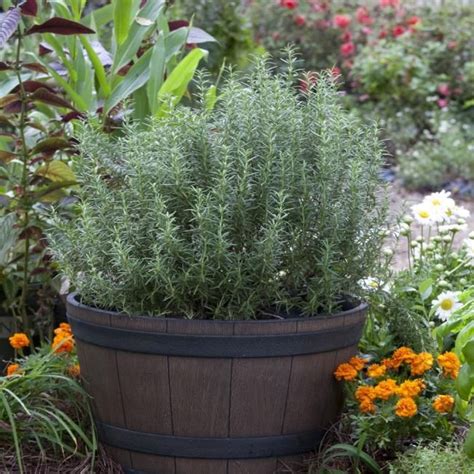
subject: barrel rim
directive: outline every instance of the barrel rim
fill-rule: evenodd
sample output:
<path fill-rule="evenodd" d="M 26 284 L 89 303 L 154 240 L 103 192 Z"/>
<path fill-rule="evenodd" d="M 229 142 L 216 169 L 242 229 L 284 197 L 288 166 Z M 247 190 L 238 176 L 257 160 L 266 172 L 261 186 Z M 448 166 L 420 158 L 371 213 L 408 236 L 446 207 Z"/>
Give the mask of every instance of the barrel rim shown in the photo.
<path fill-rule="evenodd" d="M 127 313 L 101 309 L 96 307 L 87 305 L 79 301 L 79 292 L 73 292 L 67 295 L 67 305 L 80 310 L 82 309 L 98 315 L 125 318 L 132 320 L 159 320 L 180 322 L 186 324 L 186 322 L 193 323 L 198 321 L 215 323 L 217 325 L 231 325 L 236 323 L 240 324 L 261 325 L 268 325 L 285 323 L 294 323 L 312 321 L 323 321 L 332 320 L 358 314 L 367 310 L 369 305 L 364 301 L 360 301 L 358 305 L 348 310 L 341 311 L 333 314 L 326 314 L 314 316 L 282 319 L 237 319 L 229 320 L 207 319 L 191 319 L 171 317 L 166 317 L 142 315 L 131 315 Z"/>

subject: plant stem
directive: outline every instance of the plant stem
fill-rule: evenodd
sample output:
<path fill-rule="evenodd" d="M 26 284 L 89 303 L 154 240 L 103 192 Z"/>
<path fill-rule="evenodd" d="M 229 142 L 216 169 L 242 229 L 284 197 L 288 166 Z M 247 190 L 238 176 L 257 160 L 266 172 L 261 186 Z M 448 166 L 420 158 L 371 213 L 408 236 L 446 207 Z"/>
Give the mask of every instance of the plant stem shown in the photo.
<path fill-rule="evenodd" d="M 24 240 L 23 271 L 23 278 L 20 302 L 20 313 L 23 325 L 23 331 L 29 332 L 29 324 L 27 306 L 27 299 L 29 284 L 29 251 L 30 241 L 28 233 L 30 204 L 28 198 L 27 188 L 28 186 L 28 176 L 29 154 L 26 142 L 25 132 L 27 116 L 27 96 L 21 75 L 21 60 L 22 34 L 21 27 L 19 24 L 18 29 L 17 46 L 15 66 L 15 70 L 19 85 L 19 94 L 21 106 L 19 125 L 19 132 L 21 143 L 21 156 L 23 164 L 21 183 L 21 193 L 19 210 L 23 210 L 24 216 L 23 224 Z"/>

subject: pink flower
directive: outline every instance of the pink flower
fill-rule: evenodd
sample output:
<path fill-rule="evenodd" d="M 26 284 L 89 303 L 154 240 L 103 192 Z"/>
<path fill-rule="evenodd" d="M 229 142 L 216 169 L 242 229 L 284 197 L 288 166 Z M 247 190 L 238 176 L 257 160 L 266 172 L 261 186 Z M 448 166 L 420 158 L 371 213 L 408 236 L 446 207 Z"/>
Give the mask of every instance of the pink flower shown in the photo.
<path fill-rule="evenodd" d="M 437 103 L 440 108 L 444 108 L 447 107 L 449 102 L 448 99 L 444 98 L 442 98 L 437 100 Z"/>
<path fill-rule="evenodd" d="M 372 29 L 368 27 L 363 27 L 361 30 L 363 34 L 368 35 L 370 35 L 372 33 Z"/>
<path fill-rule="evenodd" d="M 299 14 L 294 17 L 294 23 L 298 26 L 304 26 L 306 23 L 306 18 L 304 15 L 300 14 Z"/>
<path fill-rule="evenodd" d="M 421 18 L 417 16 L 412 16 L 408 18 L 406 22 L 408 24 L 406 25 L 414 26 L 420 23 L 421 22 Z"/>
<path fill-rule="evenodd" d="M 388 36 L 388 32 L 385 30 L 381 30 L 379 34 L 379 38 L 382 39 L 387 37 Z"/>
<path fill-rule="evenodd" d="M 343 29 L 348 27 L 351 22 L 351 18 L 347 15 L 335 15 L 333 19 L 333 22 L 336 27 Z"/>
<path fill-rule="evenodd" d="M 305 74 L 304 78 L 300 79 L 299 84 L 300 92 L 305 93 L 309 90 L 311 86 L 315 85 L 317 83 L 318 75 L 315 71 L 309 71 Z"/>
<path fill-rule="evenodd" d="M 340 76 L 341 74 L 341 69 L 339 67 L 335 66 L 331 68 L 330 67 L 330 72 L 333 77 L 336 78 Z"/>
<path fill-rule="evenodd" d="M 456 49 L 458 45 L 457 41 L 453 40 L 451 41 L 449 41 L 447 47 L 451 50 Z"/>
<path fill-rule="evenodd" d="M 359 7 L 356 11 L 356 18 L 359 23 L 365 25 L 372 25 L 374 22 L 374 18 L 370 16 L 369 12 L 368 12 L 367 8 L 363 7 Z"/>
<path fill-rule="evenodd" d="M 320 29 L 324 30 L 328 28 L 329 28 L 330 24 L 331 23 L 327 20 L 323 19 L 319 20 L 318 19 L 315 23 L 315 26 Z"/>
<path fill-rule="evenodd" d="M 397 8 L 399 5 L 399 0 L 379 0 L 379 4 L 381 8 L 390 7 Z"/>
<path fill-rule="evenodd" d="M 392 35 L 395 37 L 402 36 L 400 35 L 404 34 L 406 30 L 405 29 L 402 25 L 396 25 L 392 30 Z"/>
<path fill-rule="evenodd" d="M 286 8 L 292 10 L 298 7 L 299 3 L 298 0 L 280 0 L 280 6 L 284 8 Z"/>
<path fill-rule="evenodd" d="M 452 93 L 451 92 L 449 85 L 445 83 L 441 83 L 443 84 L 439 84 L 437 88 L 438 93 L 443 96 L 448 96 Z"/>
<path fill-rule="evenodd" d="M 349 42 L 342 44 L 340 47 L 340 52 L 342 56 L 347 57 L 352 55 L 355 51 L 355 47 L 354 43 L 350 42 Z"/>

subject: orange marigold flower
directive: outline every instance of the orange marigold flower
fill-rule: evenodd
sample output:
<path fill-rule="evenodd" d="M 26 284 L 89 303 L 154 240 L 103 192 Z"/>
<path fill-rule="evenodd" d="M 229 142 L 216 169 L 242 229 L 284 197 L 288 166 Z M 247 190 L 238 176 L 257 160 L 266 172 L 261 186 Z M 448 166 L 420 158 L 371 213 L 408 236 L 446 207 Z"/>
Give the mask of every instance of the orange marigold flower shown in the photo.
<path fill-rule="evenodd" d="M 58 353 L 67 352 L 71 352 L 74 348 L 74 341 L 73 336 L 65 332 L 63 332 L 55 335 L 52 345 L 54 352 Z"/>
<path fill-rule="evenodd" d="M 386 358 L 381 361 L 382 365 L 386 367 L 388 370 L 392 369 L 396 369 L 399 367 L 397 366 L 396 366 L 393 360 L 389 358 Z"/>
<path fill-rule="evenodd" d="M 391 361 L 393 368 L 398 368 L 404 363 L 410 364 L 416 354 L 411 348 L 406 347 L 402 346 L 395 351 L 392 356 Z"/>
<path fill-rule="evenodd" d="M 8 365 L 6 370 L 7 376 L 11 376 L 18 373 L 20 369 L 20 365 L 15 363 L 13 363 Z"/>
<path fill-rule="evenodd" d="M 335 376 L 337 380 L 341 380 L 350 381 L 354 380 L 357 376 L 358 372 L 357 371 L 351 364 L 348 363 L 344 363 L 339 365 L 334 373 Z"/>
<path fill-rule="evenodd" d="M 60 323 L 59 327 L 54 330 L 54 334 L 57 335 L 65 333 L 65 334 L 72 335 L 72 331 L 71 326 L 67 323 Z"/>
<path fill-rule="evenodd" d="M 373 401 L 376 397 L 376 395 L 374 387 L 365 385 L 361 385 L 356 389 L 355 393 L 355 397 L 360 403 L 364 400 L 368 400 Z"/>
<path fill-rule="evenodd" d="M 368 398 L 366 398 L 360 401 L 359 408 L 362 413 L 374 413 L 376 410 L 376 406 L 373 402 L 373 401 Z"/>
<path fill-rule="evenodd" d="M 407 380 L 399 385 L 398 391 L 398 395 L 402 397 L 415 397 L 419 395 L 426 386 L 422 379 L 417 379 L 413 380 Z"/>
<path fill-rule="evenodd" d="M 387 369 L 385 365 L 379 364 L 373 364 L 368 367 L 367 373 L 369 377 L 374 378 L 378 378 L 384 376 Z"/>
<path fill-rule="evenodd" d="M 438 395 L 434 400 L 432 404 L 433 407 L 437 412 L 442 413 L 448 413 L 453 409 L 454 403 L 454 399 L 452 396 L 448 395 Z"/>
<path fill-rule="evenodd" d="M 80 368 L 79 364 L 75 364 L 68 367 L 68 374 L 72 377 L 78 378 L 80 375 Z"/>
<path fill-rule="evenodd" d="M 360 357 L 356 356 L 355 356 L 351 358 L 348 363 L 358 371 L 362 370 L 365 366 L 366 362 L 366 360 Z"/>
<path fill-rule="evenodd" d="M 395 408 L 395 412 L 397 416 L 405 418 L 409 418 L 414 416 L 417 412 L 417 406 L 414 400 L 410 397 L 403 397 L 396 403 Z"/>
<path fill-rule="evenodd" d="M 391 379 L 387 379 L 378 383 L 374 388 L 375 393 L 376 397 L 383 400 L 387 400 L 393 395 L 397 394 L 397 384 L 395 380 Z"/>
<path fill-rule="evenodd" d="M 30 341 L 28 337 L 25 333 L 15 333 L 10 337 L 9 338 L 9 342 L 11 346 L 15 349 L 22 349 L 23 347 L 27 347 L 30 345 Z"/>
<path fill-rule="evenodd" d="M 446 352 L 439 355 L 437 358 L 438 363 L 442 369 L 444 375 L 453 379 L 457 379 L 461 365 L 459 359 L 455 353 L 451 352 Z"/>
<path fill-rule="evenodd" d="M 411 369 L 411 374 L 415 376 L 417 375 L 421 375 L 433 367 L 433 356 L 429 353 L 425 352 L 421 352 L 414 357 L 410 363 Z"/>

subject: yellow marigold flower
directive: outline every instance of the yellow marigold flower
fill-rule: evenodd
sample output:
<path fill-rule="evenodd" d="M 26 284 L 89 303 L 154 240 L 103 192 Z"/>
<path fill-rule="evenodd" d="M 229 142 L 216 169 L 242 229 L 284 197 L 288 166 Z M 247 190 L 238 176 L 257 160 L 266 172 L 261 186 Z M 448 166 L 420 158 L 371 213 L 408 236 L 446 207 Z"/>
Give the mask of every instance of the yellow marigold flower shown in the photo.
<path fill-rule="evenodd" d="M 357 376 L 358 372 L 357 371 L 351 364 L 348 363 L 344 363 L 339 365 L 334 373 L 335 376 L 337 380 L 341 380 L 350 381 L 354 380 Z"/>
<path fill-rule="evenodd" d="M 73 336 L 65 332 L 57 333 L 54 339 L 52 345 L 54 352 L 58 353 L 67 352 L 71 352 L 74 348 L 74 341 Z"/>
<path fill-rule="evenodd" d="M 7 376 L 11 376 L 18 373 L 20 369 L 20 365 L 15 363 L 13 363 L 8 365 L 6 370 Z"/>
<path fill-rule="evenodd" d="M 392 368 L 399 368 L 403 363 L 410 364 L 413 359 L 416 355 L 414 351 L 410 348 L 402 346 L 395 351 L 392 356 L 391 360 Z"/>
<path fill-rule="evenodd" d="M 415 397 L 419 395 L 426 386 L 422 379 L 417 379 L 413 380 L 407 380 L 399 385 L 398 391 L 398 395 L 402 397 Z"/>
<path fill-rule="evenodd" d="M 376 410 L 376 406 L 373 402 L 373 401 L 368 398 L 362 399 L 359 405 L 359 410 L 363 413 L 374 413 Z"/>
<path fill-rule="evenodd" d="M 421 352 L 414 357 L 410 363 L 411 369 L 411 374 L 415 376 L 424 374 L 428 370 L 432 368 L 433 364 L 433 356 L 429 353 L 425 352 Z"/>
<path fill-rule="evenodd" d="M 405 418 L 409 418 L 414 416 L 417 412 L 417 406 L 414 400 L 410 397 L 403 397 L 396 403 L 395 408 L 395 412 L 397 416 Z"/>
<path fill-rule="evenodd" d="M 28 337 L 25 333 L 15 333 L 10 337 L 9 338 L 9 342 L 11 346 L 15 349 L 22 349 L 23 347 L 27 347 L 30 345 L 30 341 Z"/>
<path fill-rule="evenodd" d="M 385 373 L 387 369 L 385 365 L 379 364 L 373 364 L 368 367 L 367 373 L 369 377 L 374 378 L 379 378 L 385 375 Z"/>
<path fill-rule="evenodd" d="M 397 394 L 397 384 L 395 380 L 391 379 L 387 379 L 378 383 L 374 388 L 375 393 L 376 397 L 383 400 L 387 400 L 393 395 Z"/>
<path fill-rule="evenodd" d="M 79 364 L 75 364 L 68 367 L 68 374 L 72 377 L 78 378 L 80 375 L 80 368 Z"/>
<path fill-rule="evenodd" d="M 356 389 L 355 394 L 355 398 L 360 402 L 361 402 L 366 399 L 371 401 L 375 399 L 376 395 L 374 387 L 365 385 L 361 385 Z"/>
<path fill-rule="evenodd" d="M 355 356 L 351 358 L 348 363 L 356 370 L 358 371 L 362 370 L 365 366 L 366 362 L 366 360 L 360 357 L 356 356 Z"/>
<path fill-rule="evenodd" d="M 442 413 L 448 413 L 453 409 L 454 403 L 454 399 L 452 396 L 448 395 L 438 395 L 434 400 L 432 404 L 433 407 L 437 412 Z"/>
<path fill-rule="evenodd" d="M 451 352 L 445 352 L 437 357 L 438 363 L 442 369 L 444 375 L 453 379 L 457 379 L 461 365 L 459 359 L 455 353 Z"/>

